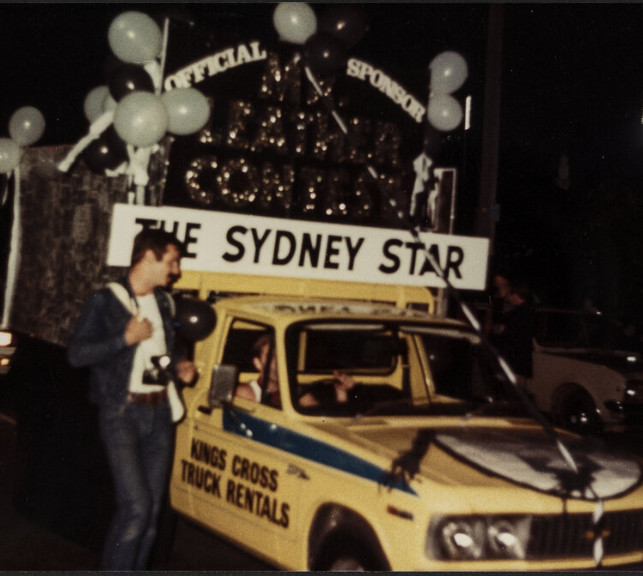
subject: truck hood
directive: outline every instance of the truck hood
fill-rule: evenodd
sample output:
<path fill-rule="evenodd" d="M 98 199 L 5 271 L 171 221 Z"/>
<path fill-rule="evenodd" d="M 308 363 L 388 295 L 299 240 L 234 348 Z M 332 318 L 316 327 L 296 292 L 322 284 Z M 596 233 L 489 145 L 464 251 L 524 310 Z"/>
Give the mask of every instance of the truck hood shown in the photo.
<path fill-rule="evenodd" d="M 556 440 L 539 428 L 518 428 L 469 426 L 465 427 L 419 428 L 393 426 L 376 429 L 371 427 L 351 430 L 356 442 L 380 453 L 392 450 L 398 453 L 392 463 L 392 468 L 403 468 L 410 478 L 417 473 L 432 477 L 431 446 L 441 449 L 455 459 L 489 476 L 500 478 L 515 484 L 558 496 L 593 500 L 612 497 L 627 492 L 640 483 L 642 474 L 639 463 L 627 455 L 619 454 L 599 441 L 568 436 L 563 443 L 577 465 L 578 472 L 573 471 L 562 455 Z"/>

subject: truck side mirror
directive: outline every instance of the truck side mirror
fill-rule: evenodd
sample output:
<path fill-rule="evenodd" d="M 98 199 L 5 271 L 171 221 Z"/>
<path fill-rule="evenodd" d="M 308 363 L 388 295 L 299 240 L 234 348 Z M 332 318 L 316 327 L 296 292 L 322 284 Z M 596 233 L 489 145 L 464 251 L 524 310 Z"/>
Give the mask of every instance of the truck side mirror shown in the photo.
<path fill-rule="evenodd" d="M 216 365 L 213 367 L 208 399 L 210 408 L 219 407 L 226 403 L 232 402 L 233 391 L 237 381 L 238 370 L 236 366 L 232 365 Z"/>

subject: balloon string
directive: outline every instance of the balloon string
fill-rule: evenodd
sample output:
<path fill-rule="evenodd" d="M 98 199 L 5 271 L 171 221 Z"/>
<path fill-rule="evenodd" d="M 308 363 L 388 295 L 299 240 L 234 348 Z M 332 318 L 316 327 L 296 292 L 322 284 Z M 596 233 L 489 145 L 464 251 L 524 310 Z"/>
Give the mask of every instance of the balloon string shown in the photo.
<path fill-rule="evenodd" d="M 169 40 L 169 25 L 170 21 L 168 17 L 164 19 L 163 37 L 163 41 L 162 48 L 160 56 L 160 68 L 161 84 L 157 92 L 159 95 L 162 91 L 162 83 L 164 76 L 166 63 L 168 42 Z"/>
<path fill-rule="evenodd" d="M 15 291 L 18 273 L 18 268 L 20 264 L 20 255 L 22 239 L 22 232 L 20 208 L 20 170 L 18 165 L 13 172 L 14 191 L 11 239 L 10 246 L 11 246 L 8 264 L 6 286 L 4 297 L 2 322 L 0 327 L 5 328 L 9 327 L 11 311 L 12 311 Z"/>
<path fill-rule="evenodd" d="M 91 124 L 88 134 L 79 141 L 76 144 L 63 160 L 58 165 L 59 170 L 63 172 L 67 172 L 78 156 L 91 142 L 99 137 L 111 124 L 113 120 L 114 114 L 114 110 L 106 111 Z"/>

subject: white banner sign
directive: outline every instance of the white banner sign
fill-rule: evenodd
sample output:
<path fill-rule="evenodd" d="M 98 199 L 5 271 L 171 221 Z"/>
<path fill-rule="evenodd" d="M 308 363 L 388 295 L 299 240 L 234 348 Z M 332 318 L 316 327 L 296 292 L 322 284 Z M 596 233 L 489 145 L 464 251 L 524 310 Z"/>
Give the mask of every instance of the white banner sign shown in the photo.
<path fill-rule="evenodd" d="M 424 254 L 426 249 L 431 253 L 456 289 L 485 290 L 489 239 L 429 233 L 420 234 L 420 243 L 407 231 L 264 217 L 170 207 L 152 207 L 118 204 L 114 208 L 107 265 L 129 267 L 133 238 L 144 227 L 161 228 L 173 233 L 185 244 L 186 253 L 180 264 L 184 270 L 393 284 L 444 287 L 443 283 Z"/>

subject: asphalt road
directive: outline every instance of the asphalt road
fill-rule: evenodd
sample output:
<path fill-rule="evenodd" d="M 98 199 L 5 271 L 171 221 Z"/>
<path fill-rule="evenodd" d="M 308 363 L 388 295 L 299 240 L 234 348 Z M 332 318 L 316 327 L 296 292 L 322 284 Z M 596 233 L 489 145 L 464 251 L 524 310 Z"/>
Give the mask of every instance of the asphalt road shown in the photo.
<path fill-rule="evenodd" d="M 35 513 L 25 512 L 22 505 L 16 502 L 16 494 L 23 492 L 18 484 L 21 463 L 18 452 L 17 426 L 12 415 L 0 412 L 0 571 L 89 571 L 98 570 L 100 566 L 100 546 L 107 519 L 95 516 L 88 524 L 74 527 L 65 526 L 63 518 L 58 521 L 48 516 L 46 512 Z M 172 539 L 162 543 L 163 550 L 157 552 L 150 568 L 154 570 L 185 571 L 270 571 L 274 569 L 184 520 L 178 520 Z"/>

